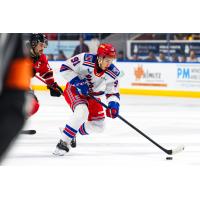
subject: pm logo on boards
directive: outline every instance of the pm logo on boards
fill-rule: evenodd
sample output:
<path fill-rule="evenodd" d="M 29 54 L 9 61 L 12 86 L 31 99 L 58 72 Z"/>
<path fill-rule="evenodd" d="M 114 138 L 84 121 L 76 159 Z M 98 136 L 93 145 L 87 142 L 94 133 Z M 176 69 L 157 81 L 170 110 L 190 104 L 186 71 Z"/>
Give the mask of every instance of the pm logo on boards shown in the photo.
<path fill-rule="evenodd" d="M 181 66 L 177 68 L 177 79 L 178 81 L 187 82 L 199 82 L 200 80 L 200 66 L 198 65 L 193 65 L 188 67 L 186 66 Z"/>
<path fill-rule="evenodd" d="M 185 67 L 180 68 L 180 66 L 177 70 L 177 78 L 180 79 L 190 79 L 190 69 Z"/>

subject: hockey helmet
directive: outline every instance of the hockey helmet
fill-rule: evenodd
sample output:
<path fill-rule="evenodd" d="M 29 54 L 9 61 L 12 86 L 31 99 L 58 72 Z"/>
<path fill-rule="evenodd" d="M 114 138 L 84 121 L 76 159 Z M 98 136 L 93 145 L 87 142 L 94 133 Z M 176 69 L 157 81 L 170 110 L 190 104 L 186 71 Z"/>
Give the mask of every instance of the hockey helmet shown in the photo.
<path fill-rule="evenodd" d="M 112 44 L 104 43 L 102 44 L 100 44 L 97 51 L 97 56 L 102 57 L 106 57 L 106 56 L 110 57 L 115 58 L 117 57 L 116 50 L 113 46 Z"/>
<path fill-rule="evenodd" d="M 30 44 L 32 48 L 35 48 L 39 42 L 45 43 L 46 48 L 48 44 L 48 41 L 45 35 L 41 33 L 33 33 L 35 34 L 31 34 L 30 40 Z"/>

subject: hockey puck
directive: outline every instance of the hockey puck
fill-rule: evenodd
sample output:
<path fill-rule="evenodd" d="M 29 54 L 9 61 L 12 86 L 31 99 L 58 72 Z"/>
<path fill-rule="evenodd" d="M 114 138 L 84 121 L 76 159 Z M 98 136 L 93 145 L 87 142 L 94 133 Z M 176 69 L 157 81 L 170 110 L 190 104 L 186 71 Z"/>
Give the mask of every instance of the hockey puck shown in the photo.
<path fill-rule="evenodd" d="M 174 158 L 172 157 L 166 157 L 166 160 L 172 160 Z"/>

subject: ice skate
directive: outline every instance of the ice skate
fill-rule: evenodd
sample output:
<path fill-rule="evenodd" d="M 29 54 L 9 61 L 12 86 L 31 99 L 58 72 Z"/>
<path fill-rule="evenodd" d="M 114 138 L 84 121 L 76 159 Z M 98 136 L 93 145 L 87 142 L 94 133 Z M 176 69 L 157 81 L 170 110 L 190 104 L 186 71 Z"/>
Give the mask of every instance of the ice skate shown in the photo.
<path fill-rule="evenodd" d="M 76 148 L 76 144 L 77 146 L 76 141 L 76 137 L 74 137 L 71 142 L 70 144 L 72 148 Z"/>
<path fill-rule="evenodd" d="M 53 153 L 54 155 L 59 156 L 64 156 L 68 151 L 69 153 L 69 144 L 68 143 L 63 141 L 64 140 L 60 140 L 58 144 L 57 143 L 56 148 L 54 152 Z"/>
<path fill-rule="evenodd" d="M 72 148 L 76 148 L 77 145 L 76 141 L 76 137 L 75 137 L 71 140 L 70 145 Z M 60 133 L 63 134 L 63 128 L 59 127 Z"/>

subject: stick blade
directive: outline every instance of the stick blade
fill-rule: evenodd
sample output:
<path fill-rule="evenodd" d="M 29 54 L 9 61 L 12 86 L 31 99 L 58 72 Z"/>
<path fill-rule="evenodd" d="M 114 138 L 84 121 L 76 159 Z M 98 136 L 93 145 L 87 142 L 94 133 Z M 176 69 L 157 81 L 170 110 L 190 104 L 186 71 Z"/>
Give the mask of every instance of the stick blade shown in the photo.
<path fill-rule="evenodd" d="M 22 130 L 18 133 L 23 134 L 32 135 L 36 134 L 36 131 L 34 130 Z"/>
<path fill-rule="evenodd" d="M 173 155 L 183 151 L 185 148 L 185 146 L 183 145 L 178 146 L 175 150 L 174 148 L 172 151 L 172 153 Z"/>

